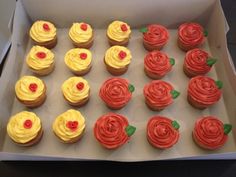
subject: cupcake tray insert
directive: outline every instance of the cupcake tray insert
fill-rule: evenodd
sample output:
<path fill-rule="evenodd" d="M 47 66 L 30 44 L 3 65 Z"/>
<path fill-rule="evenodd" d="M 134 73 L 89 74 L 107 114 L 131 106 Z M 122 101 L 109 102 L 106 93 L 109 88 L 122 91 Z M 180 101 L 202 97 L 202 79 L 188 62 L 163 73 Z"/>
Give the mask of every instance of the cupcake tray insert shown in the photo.
<path fill-rule="evenodd" d="M 144 85 L 151 81 L 144 73 L 144 57 L 147 53 L 142 44 L 142 34 L 136 29 L 132 29 L 131 39 L 128 46 L 132 55 L 132 60 L 127 72 L 119 77 L 128 79 L 135 87 L 131 100 L 125 107 L 120 110 L 109 110 L 99 96 L 99 90 L 103 82 L 107 79 L 113 76 L 107 71 L 103 60 L 105 52 L 109 47 L 106 35 L 106 29 L 94 29 L 94 43 L 91 49 L 92 55 L 92 68 L 90 72 L 83 77 L 89 82 L 91 89 L 90 101 L 84 106 L 80 108 L 72 107 L 64 100 L 61 89 L 63 82 L 70 77 L 74 76 L 67 67 L 64 62 L 64 56 L 67 51 L 73 47 L 68 35 L 69 28 L 57 28 L 58 43 L 54 49 L 52 49 L 55 55 L 55 69 L 50 75 L 43 77 L 39 77 L 46 83 L 47 89 L 47 98 L 45 103 L 41 106 L 35 109 L 28 109 L 17 100 L 14 95 L 14 84 L 22 75 L 33 75 L 25 63 L 25 58 L 31 47 L 32 43 L 25 31 L 21 31 L 26 34 L 20 40 L 24 42 L 17 45 L 13 45 L 12 50 L 16 50 L 15 55 L 11 54 L 9 55 L 15 59 L 10 58 L 6 65 L 5 69 L 9 69 L 4 76 L 9 72 L 15 70 L 15 73 L 9 74 L 13 79 L 7 78 L 2 81 L 5 85 L 0 92 L 0 98 L 3 105 L 1 109 L 2 117 L 0 128 L 0 150 L 2 155 L 1 159 L 65 159 L 92 160 L 131 161 L 143 161 L 182 158 L 213 158 L 223 154 L 236 152 L 236 142 L 234 138 L 233 132 L 229 133 L 228 140 L 226 144 L 219 150 L 211 151 L 204 150 L 198 147 L 194 142 L 192 138 L 192 132 L 195 122 L 199 117 L 207 115 L 213 115 L 218 117 L 225 123 L 235 123 L 228 108 L 235 96 L 227 97 L 228 94 L 233 92 L 225 75 L 225 70 L 223 66 L 223 58 L 218 57 L 222 55 L 209 45 L 212 42 L 207 41 L 202 48 L 218 58 L 217 70 L 214 66 L 208 75 L 216 80 L 219 79 L 223 81 L 224 85 L 223 89 L 224 95 L 216 105 L 204 110 L 198 110 L 189 105 L 187 101 L 187 88 L 189 79 L 183 72 L 183 65 L 185 53 L 178 48 L 177 43 L 177 29 L 168 29 L 170 34 L 170 38 L 167 44 L 162 50 L 170 57 L 175 58 L 175 64 L 171 72 L 162 79 L 172 84 L 181 94 L 172 105 L 160 112 L 151 111 L 145 104 L 143 93 Z M 108 150 L 103 148 L 96 140 L 93 134 L 93 127 L 96 120 L 102 115 L 109 112 L 113 112 L 121 114 L 128 118 L 130 124 L 136 127 L 136 131 L 128 143 L 116 150 Z M 41 118 L 44 134 L 41 140 L 37 145 L 30 147 L 21 147 L 13 143 L 6 133 L 6 125 L 9 117 L 23 110 L 33 111 Z M 146 136 L 146 126 L 149 119 L 155 115 L 162 115 L 178 121 L 180 125 L 180 138 L 177 144 L 171 148 L 166 150 L 159 150 L 152 147 L 148 142 Z M 83 138 L 78 142 L 74 144 L 62 144 L 53 133 L 52 128 L 52 123 L 57 116 L 69 109 L 75 109 L 80 111 L 84 116 L 86 120 L 86 129 Z M 232 126 L 235 130 L 236 123 Z M 15 100 L 9 101 L 7 98 Z"/>

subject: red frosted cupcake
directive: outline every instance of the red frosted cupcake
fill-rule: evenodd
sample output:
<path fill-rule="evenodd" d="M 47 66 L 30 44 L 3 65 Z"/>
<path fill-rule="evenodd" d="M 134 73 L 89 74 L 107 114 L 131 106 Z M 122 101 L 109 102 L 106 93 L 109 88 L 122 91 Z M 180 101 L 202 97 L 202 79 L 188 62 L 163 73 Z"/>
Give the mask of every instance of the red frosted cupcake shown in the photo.
<path fill-rule="evenodd" d="M 169 34 L 167 29 L 163 26 L 156 24 L 151 24 L 153 25 L 148 25 L 148 26 L 141 29 L 140 30 L 143 34 L 143 44 L 145 49 L 149 51 L 156 50 L 161 50 L 163 47 L 167 42 L 169 38 Z"/>
<path fill-rule="evenodd" d="M 105 81 L 100 89 L 99 95 L 109 108 L 114 109 L 120 109 L 126 105 L 130 100 L 132 96 L 132 92 L 134 91 L 134 86 L 128 82 L 128 80 L 121 78 L 111 78 Z"/>
<path fill-rule="evenodd" d="M 214 64 L 215 64 L 217 60 L 213 58 L 210 57 L 208 53 L 203 50 L 197 48 L 192 50 L 191 50 L 186 53 L 185 59 L 183 67 L 183 70 L 188 77 L 193 77 L 199 75 L 204 75 L 208 73 L 211 69 Z"/>
<path fill-rule="evenodd" d="M 214 104 L 220 100 L 222 94 L 220 89 L 223 87 L 223 83 L 220 81 L 214 81 L 212 78 L 204 76 L 196 76 L 191 79 L 188 86 L 188 102 L 194 107 L 200 109 L 204 109 Z"/>
<path fill-rule="evenodd" d="M 153 146 L 157 148 L 164 149 L 170 148 L 171 147 L 177 143 L 179 138 L 179 127 L 180 127 L 177 121 L 173 121 L 170 119 L 166 117 L 158 116 L 154 116 L 148 121 L 147 128 L 147 139 L 149 143 Z"/>
<path fill-rule="evenodd" d="M 232 129 L 232 125 L 228 124 L 223 124 L 218 118 L 211 116 L 206 116 L 201 118 L 200 118 L 196 121 L 195 126 L 193 132 L 193 138 L 196 143 L 197 144 L 201 147 L 205 149 L 212 150 L 218 149 L 222 147 L 226 142 L 228 138 L 228 134 L 231 130 Z"/>
<path fill-rule="evenodd" d="M 156 80 L 146 84 L 143 91 L 145 98 L 145 102 L 148 107 L 152 110 L 156 111 L 160 111 L 167 107 L 168 106 L 173 103 L 173 99 L 177 98 L 180 94 L 180 93 L 173 88 L 172 85 L 164 81 L 160 80 Z"/>
<path fill-rule="evenodd" d="M 181 49 L 185 51 L 187 51 L 196 48 L 200 47 L 204 42 L 207 35 L 207 33 L 200 24 L 194 23 L 185 23 L 181 25 L 180 25 L 178 29 L 178 44 Z"/>
<path fill-rule="evenodd" d="M 144 62 L 144 70 L 147 76 L 153 79 L 160 79 L 166 75 L 167 73 L 171 71 L 172 67 L 175 63 L 175 61 L 173 58 L 169 58 L 165 53 L 158 51 L 151 51 L 153 52 L 149 52 L 145 57 Z"/>
<path fill-rule="evenodd" d="M 135 132 L 136 128 L 130 125 L 129 124 L 127 119 L 123 116 L 119 114 L 112 113 L 108 113 L 108 114 L 101 116 L 96 122 L 94 128 L 94 135 L 98 142 L 103 146 L 108 149 L 115 149 L 123 145 L 128 142 L 131 136 Z"/>

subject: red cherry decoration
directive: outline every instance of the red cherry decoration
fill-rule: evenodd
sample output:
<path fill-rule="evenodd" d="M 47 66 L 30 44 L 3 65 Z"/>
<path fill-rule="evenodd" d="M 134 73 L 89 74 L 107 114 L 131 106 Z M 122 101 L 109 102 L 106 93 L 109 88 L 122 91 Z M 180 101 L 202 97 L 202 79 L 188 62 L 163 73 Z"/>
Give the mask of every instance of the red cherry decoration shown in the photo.
<path fill-rule="evenodd" d="M 78 127 L 78 121 L 68 121 L 66 124 L 66 125 L 71 131 L 75 131 Z"/>
<path fill-rule="evenodd" d="M 84 86 L 84 83 L 83 82 L 79 82 L 76 86 L 78 90 L 81 90 L 79 91 L 83 90 Z"/>
<path fill-rule="evenodd" d="M 121 30 L 124 32 L 125 32 L 129 29 L 128 28 L 126 24 L 122 24 L 121 26 Z"/>
<path fill-rule="evenodd" d="M 49 31 L 50 29 L 49 25 L 46 23 L 43 24 L 43 28 L 45 31 Z"/>
<path fill-rule="evenodd" d="M 120 60 L 121 59 L 123 59 L 127 56 L 126 52 L 125 52 L 121 50 L 118 55 L 119 55 Z"/>
<path fill-rule="evenodd" d="M 36 91 L 38 87 L 39 86 L 35 83 L 31 83 L 29 86 L 29 88 L 32 92 L 36 92 Z"/>
<path fill-rule="evenodd" d="M 25 119 L 23 126 L 24 124 L 24 128 L 29 129 L 32 127 L 32 121 L 28 119 L 26 121 Z"/>
<path fill-rule="evenodd" d="M 87 58 L 87 54 L 85 53 L 80 53 L 80 58 L 82 59 L 86 59 Z"/>
<path fill-rule="evenodd" d="M 39 59 L 44 59 L 46 57 L 46 53 L 44 52 L 37 52 L 36 55 Z"/>
<path fill-rule="evenodd" d="M 84 31 L 86 31 L 88 27 L 88 25 L 84 23 L 80 25 L 80 28 Z"/>

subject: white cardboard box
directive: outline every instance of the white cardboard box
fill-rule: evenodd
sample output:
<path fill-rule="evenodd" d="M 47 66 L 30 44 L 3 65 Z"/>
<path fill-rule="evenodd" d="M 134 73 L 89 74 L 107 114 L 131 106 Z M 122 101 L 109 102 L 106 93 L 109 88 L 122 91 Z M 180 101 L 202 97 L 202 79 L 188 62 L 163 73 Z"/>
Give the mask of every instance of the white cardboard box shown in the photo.
<path fill-rule="evenodd" d="M 226 34 L 228 27 L 219 0 L 194 0 L 190 1 L 184 0 L 156 1 L 148 0 L 144 1 L 140 0 L 128 1 L 123 0 L 115 1 L 96 0 L 92 2 L 84 0 L 77 1 L 73 0 L 44 0 L 38 1 L 21 0 L 17 1 L 13 25 L 12 46 L 4 68 L 0 82 L 1 117 L 0 122 L 0 160 L 21 159 L 49 159 L 109 160 L 116 161 L 142 161 L 168 159 L 191 159 L 236 158 L 236 74 L 226 45 Z M 136 132 L 129 143 L 117 150 L 111 151 L 101 148 L 93 136 L 92 128 L 95 121 L 100 115 L 110 111 L 98 97 L 98 91 L 103 81 L 111 76 L 106 71 L 102 61 L 104 53 L 108 46 L 105 34 L 105 30 L 110 21 L 120 19 L 130 24 L 133 30 L 129 47 L 133 56 L 132 62 L 127 73 L 122 76 L 130 80 L 137 87 L 132 100 L 126 108 L 116 111 L 128 117 L 129 121 L 137 127 Z M 56 70 L 48 76 L 42 78 L 48 86 L 47 101 L 39 108 L 32 110 L 39 115 L 42 120 L 44 131 L 44 137 L 38 145 L 27 148 L 23 148 L 16 145 L 10 140 L 6 133 L 6 127 L 7 121 L 12 114 L 27 109 L 15 99 L 14 92 L 15 83 L 21 75 L 32 74 L 25 65 L 25 56 L 32 44 L 29 39 L 28 32 L 32 22 L 38 19 L 43 19 L 51 21 L 58 27 L 58 44 L 53 50 L 56 56 Z M 73 75 L 68 71 L 63 62 L 63 57 L 66 51 L 73 47 L 68 38 L 68 29 L 74 21 L 84 21 L 91 24 L 95 30 L 95 43 L 91 50 L 93 54 L 93 69 L 85 77 L 90 83 L 92 92 L 90 103 L 79 110 L 85 115 L 87 122 L 87 127 L 85 135 L 81 141 L 72 145 L 65 145 L 59 142 L 52 133 L 51 124 L 56 116 L 71 107 L 67 105 L 60 94 L 60 86 L 65 79 Z M 217 105 L 203 111 L 196 110 L 187 104 L 186 97 L 186 90 L 188 79 L 182 72 L 182 64 L 185 53 L 178 49 L 176 42 L 177 26 L 186 21 L 195 21 L 200 23 L 207 29 L 209 34 L 207 43 L 202 47 L 219 59 L 209 76 L 224 82 L 223 97 Z M 142 47 L 142 36 L 137 29 L 151 23 L 158 23 L 164 25 L 169 29 L 171 38 L 164 50 L 170 56 L 176 58 L 176 64 L 172 72 L 164 80 L 171 82 L 181 93 L 181 97 L 169 108 L 159 113 L 151 111 L 145 107 L 142 91 L 144 84 L 150 81 L 143 73 L 143 58 L 147 52 Z M 205 151 L 196 146 L 192 140 L 191 133 L 195 120 L 201 116 L 210 114 L 220 117 L 224 123 L 230 122 L 234 127 L 225 146 L 218 151 Z M 180 131 L 181 137 L 177 145 L 168 150 L 161 151 L 153 148 L 147 143 L 145 135 L 145 127 L 149 117 L 157 114 L 168 116 L 179 121 L 181 125 Z"/>

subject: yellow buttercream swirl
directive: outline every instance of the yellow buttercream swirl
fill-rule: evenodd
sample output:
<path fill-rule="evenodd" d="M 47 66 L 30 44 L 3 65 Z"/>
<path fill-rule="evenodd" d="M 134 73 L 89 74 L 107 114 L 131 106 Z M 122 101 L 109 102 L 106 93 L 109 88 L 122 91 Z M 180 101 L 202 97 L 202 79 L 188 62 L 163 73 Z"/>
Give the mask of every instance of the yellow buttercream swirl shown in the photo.
<path fill-rule="evenodd" d="M 44 47 L 38 46 L 33 46 L 30 51 L 28 55 L 27 54 L 26 62 L 29 67 L 34 69 L 37 70 L 45 69 L 50 67 L 54 62 L 54 54 L 48 49 Z M 39 58 L 37 55 L 38 52 L 42 52 L 46 54 L 45 58 Z"/>
<path fill-rule="evenodd" d="M 69 35 L 71 39 L 75 42 L 80 43 L 87 42 L 91 39 L 93 34 L 93 30 L 89 24 L 87 24 L 87 30 L 82 30 L 80 26 L 85 23 L 81 22 L 83 23 L 73 23 L 73 24 L 69 31 Z"/>
<path fill-rule="evenodd" d="M 74 71 L 81 71 L 87 69 L 88 67 L 91 63 L 92 58 L 92 54 L 89 50 L 81 48 L 74 48 L 76 49 L 72 49 L 67 52 L 64 58 L 64 60 L 67 66 Z M 85 53 L 87 54 L 87 58 L 85 59 L 81 59 L 80 56 L 81 53 Z"/>
<path fill-rule="evenodd" d="M 29 142 L 35 138 L 38 134 L 41 129 L 41 122 L 39 118 L 36 114 L 32 112 L 23 111 L 19 113 L 18 113 L 10 118 L 10 119 L 7 125 L 7 130 L 8 134 L 15 142 L 20 143 L 25 143 Z M 32 124 L 32 127 L 30 128 L 25 128 L 24 126 L 24 122 L 27 120 L 31 120 Z"/>
<path fill-rule="evenodd" d="M 117 68 L 117 69 L 122 68 L 126 66 L 131 62 L 131 57 L 132 59 L 131 53 L 127 48 L 122 46 L 116 46 L 118 45 L 114 46 L 113 46 L 108 49 L 105 54 L 105 60 L 106 64 L 107 64 L 112 67 Z M 119 56 L 119 53 L 122 51 L 126 53 L 126 54 L 125 58 L 121 59 Z"/>
<path fill-rule="evenodd" d="M 17 97 L 21 99 L 22 100 L 31 101 L 35 100 L 43 94 L 45 90 L 45 86 L 42 80 L 36 77 L 32 76 L 22 76 L 21 79 L 16 82 L 15 86 L 15 90 Z M 31 84 L 33 83 L 37 84 L 37 88 L 35 92 L 31 91 L 29 88 L 30 84 Z"/>
<path fill-rule="evenodd" d="M 56 30 L 55 26 L 51 23 L 47 21 L 43 21 L 42 20 L 38 21 L 35 21 L 30 30 L 30 34 L 31 38 L 37 42 L 47 42 L 53 40 L 56 36 Z M 44 24 L 47 24 L 48 25 L 50 30 L 45 30 L 43 27 Z"/>
<path fill-rule="evenodd" d="M 129 38 L 130 34 L 131 34 L 131 30 L 129 25 L 128 24 L 121 21 L 116 21 L 112 22 L 108 27 L 107 32 L 108 37 L 114 40 L 119 42 L 123 41 L 128 38 Z M 121 26 L 121 25 L 125 24 L 127 28 L 127 31 L 122 31 Z"/>
<path fill-rule="evenodd" d="M 90 87 L 87 81 L 81 77 L 71 77 L 63 83 L 62 88 L 63 95 L 67 98 L 66 99 L 73 103 L 77 103 L 77 102 L 82 100 L 88 97 L 89 95 Z M 81 82 L 85 85 L 84 86 L 82 90 L 80 90 L 78 89 L 76 85 Z"/>
<path fill-rule="evenodd" d="M 58 116 L 55 120 L 53 124 L 53 130 L 56 134 L 58 136 L 63 140 L 66 141 L 68 141 L 81 135 L 82 134 L 85 128 L 85 120 L 81 113 L 78 111 L 71 109 L 67 111 Z M 68 121 L 77 121 L 78 123 L 78 128 L 73 131 L 69 128 L 67 126 Z"/>

